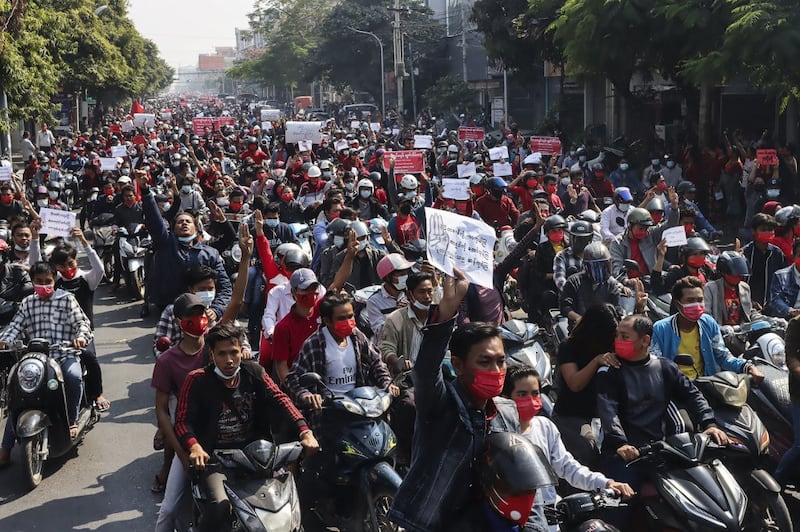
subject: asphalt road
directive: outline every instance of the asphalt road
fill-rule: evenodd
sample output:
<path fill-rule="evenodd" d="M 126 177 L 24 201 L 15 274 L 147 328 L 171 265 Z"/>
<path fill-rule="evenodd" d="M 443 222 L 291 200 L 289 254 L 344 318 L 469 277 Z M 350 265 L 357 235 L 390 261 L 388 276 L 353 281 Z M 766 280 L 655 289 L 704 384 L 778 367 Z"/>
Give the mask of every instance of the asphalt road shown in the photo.
<path fill-rule="evenodd" d="M 12 466 L 0 472 L 0 528 L 3 532 L 85 530 L 120 531 L 141 531 L 153 529 L 161 496 L 150 491 L 154 475 L 160 466 L 161 455 L 152 450 L 152 438 L 155 432 L 154 393 L 149 385 L 153 364 L 151 335 L 158 316 L 152 316 L 143 322 L 139 317 L 140 303 L 133 303 L 110 292 L 107 286 L 101 286 L 95 296 L 96 343 L 98 356 L 103 369 L 105 394 L 112 403 L 111 409 L 102 415 L 100 422 L 87 434 L 83 443 L 69 456 L 46 463 L 43 482 L 34 491 L 28 491 L 20 463 L 21 455 L 16 448 L 12 456 Z"/>

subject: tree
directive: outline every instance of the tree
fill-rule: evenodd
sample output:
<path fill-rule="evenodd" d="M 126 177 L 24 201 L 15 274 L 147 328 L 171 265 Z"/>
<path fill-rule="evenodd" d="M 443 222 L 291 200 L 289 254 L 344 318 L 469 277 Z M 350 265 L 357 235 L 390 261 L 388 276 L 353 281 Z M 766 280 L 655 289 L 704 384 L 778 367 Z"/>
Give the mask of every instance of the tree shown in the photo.
<path fill-rule="evenodd" d="M 466 84 L 463 80 L 457 79 L 451 76 L 447 76 L 440 79 L 423 93 L 423 98 L 427 106 L 432 109 L 435 113 L 441 113 L 445 112 L 456 113 L 462 112 L 466 114 L 471 114 L 480 112 L 480 105 L 477 99 L 477 93 Z"/>

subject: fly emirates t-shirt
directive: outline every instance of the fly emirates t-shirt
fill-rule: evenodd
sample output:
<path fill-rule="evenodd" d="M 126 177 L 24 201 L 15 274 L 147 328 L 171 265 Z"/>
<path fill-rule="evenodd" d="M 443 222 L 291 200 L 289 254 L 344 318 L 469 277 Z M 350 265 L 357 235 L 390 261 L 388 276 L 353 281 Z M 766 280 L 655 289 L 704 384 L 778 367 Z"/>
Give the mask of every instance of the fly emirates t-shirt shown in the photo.
<path fill-rule="evenodd" d="M 325 350 L 326 364 L 326 383 L 329 389 L 336 394 L 343 394 L 352 390 L 355 386 L 355 381 L 356 359 L 354 348 L 351 338 L 347 337 L 346 346 L 340 346 L 330 333 L 326 326 L 323 330 L 326 348 Z"/>

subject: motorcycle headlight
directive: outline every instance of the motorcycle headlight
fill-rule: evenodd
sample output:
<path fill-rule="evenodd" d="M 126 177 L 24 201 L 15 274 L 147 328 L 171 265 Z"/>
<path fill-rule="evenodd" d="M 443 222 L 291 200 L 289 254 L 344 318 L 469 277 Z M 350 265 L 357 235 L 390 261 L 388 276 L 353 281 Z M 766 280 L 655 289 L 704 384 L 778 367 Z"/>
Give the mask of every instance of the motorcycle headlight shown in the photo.
<path fill-rule="evenodd" d="M 718 385 L 715 383 L 714 387 L 720 395 L 726 404 L 736 407 L 742 407 L 747 401 L 749 386 L 748 388 L 747 379 L 741 379 L 737 387 L 734 387 L 722 385 Z"/>
<path fill-rule="evenodd" d="M 41 361 L 34 359 L 29 359 L 22 364 L 17 371 L 18 378 L 21 389 L 25 392 L 28 393 L 35 391 L 42 381 L 44 373 L 44 365 Z"/>
<path fill-rule="evenodd" d="M 725 530 L 725 524 L 720 521 L 700 507 L 696 505 L 692 498 L 681 490 L 679 486 L 668 479 L 664 479 L 663 486 L 666 493 L 678 503 L 678 504 L 687 514 L 716 529 Z"/>
<path fill-rule="evenodd" d="M 388 409 L 391 404 L 391 397 L 390 393 L 385 395 L 379 395 L 371 399 L 357 399 L 356 402 L 360 405 L 363 410 L 365 415 L 370 418 L 375 418 L 379 417 Z"/>

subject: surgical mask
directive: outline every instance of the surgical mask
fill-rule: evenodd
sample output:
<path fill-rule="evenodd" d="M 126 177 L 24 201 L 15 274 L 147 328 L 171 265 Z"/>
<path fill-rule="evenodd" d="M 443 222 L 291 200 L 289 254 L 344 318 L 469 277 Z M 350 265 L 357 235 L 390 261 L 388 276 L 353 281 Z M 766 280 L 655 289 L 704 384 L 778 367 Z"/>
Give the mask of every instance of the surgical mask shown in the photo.
<path fill-rule="evenodd" d="M 206 308 L 210 307 L 215 298 L 215 290 L 210 290 L 206 291 L 201 291 L 194 294 L 202 301 Z"/>
<path fill-rule="evenodd" d="M 586 161 L 586 157 L 585 155 L 581 155 L 580 157 L 579 155 L 579 160 L 580 162 L 584 162 Z"/>
<path fill-rule="evenodd" d="M 146 172 L 150 172 L 151 168 L 149 165 L 144 165 L 142 168 L 142 170 Z"/>
<path fill-rule="evenodd" d="M 416 300 L 415 299 L 412 303 L 413 307 L 421 311 L 427 311 L 430 309 L 430 305 L 427 305 L 420 302 Z"/>
<path fill-rule="evenodd" d="M 358 241 L 358 247 L 359 251 L 361 251 L 365 250 L 368 244 L 368 240 L 366 239 Z"/>
<path fill-rule="evenodd" d="M 398 290 L 405 290 L 408 277 L 408 275 L 402 275 L 404 276 L 399 276 L 397 282 L 392 285 Z"/>
<path fill-rule="evenodd" d="M 500 395 L 502 391 L 505 379 L 506 371 L 493 371 L 473 369 L 474 378 L 472 382 L 467 385 L 473 397 L 479 401 L 484 401 Z"/>
<path fill-rule="evenodd" d="M 616 338 L 614 345 L 614 351 L 620 359 L 627 360 L 632 360 L 637 355 L 633 340 L 627 340 Z"/>
<path fill-rule="evenodd" d="M 276 218 L 268 218 L 264 220 L 264 221 L 267 226 L 273 229 L 277 227 L 279 224 L 280 220 Z"/>
<path fill-rule="evenodd" d="M 513 398 L 517 408 L 520 421 L 528 421 L 538 414 L 542 407 L 542 400 L 540 395 L 534 396 Z"/>
<path fill-rule="evenodd" d="M 561 178 L 560 182 L 562 186 L 566 187 L 567 186 L 570 184 L 570 178 L 568 177 L 563 177 L 565 178 Z"/>
<path fill-rule="evenodd" d="M 629 164 L 627 163 L 624 163 L 620 164 L 620 170 L 625 171 L 627 171 L 629 168 Z"/>
<path fill-rule="evenodd" d="M 40 299 L 47 299 L 53 295 L 55 289 L 54 285 L 34 285 L 34 291 Z"/>
<path fill-rule="evenodd" d="M 369 190 L 361 190 L 359 193 L 362 198 L 367 199 L 371 196 L 372 192 Z"/>
<path fill-rule="evenodd" d="M 630 204 L 628 203 L 622 203 L 618 205 L 618 209 L 622 212 L 626 212 L 629 210 L 630 206 Z"/>
<path fill-rule="evenodd" d="M 340 249 L 344 246 L 345 240 L 343 236 L 334 236 L 333 242 L 335 247 Z"/>
<path fill-rule="evenodd" d="M 190 185 L 183 185 L 181 188 L 181 192 L 185 194 L 189 194 L 192 190 L 192 186 Z"/>
<path fill-rule="evenodd" d="M 669 168 L 674 168 L 676 164 L 674 161 L 667 161 L 666 165 L 668 169 Z"/>
<path fill-rule="evenodd" d="M 49 198 L 54 200 L 58 198 L 59 194 L 59 192 L 55 191 L 49 191 L 48 194 Z"/>
<path fill-rule="evenodd" d="M 679 309 L 681 314 L 688 320 L 694 322 L 698 321 L 705 311 L 705 307 L 703 303 L 690 303 L 686 304 L 679 304 Z"/>
<path fill-rule="evenodd" d="M 125 168 L 121 169 L 121 175 L 128 176 L 130 173 L 130 169 L 129 168 Z"/>
<path fill-rule="evenodd" d="M 172 206 L 171 202 L 167 202 L 163 204 L 163 209 L 164 211 L 168 211 L 171 207 Z"/>
<path fill-rule="evenodd" d="M 345 189 L 349 192 L 353 191 L 354 187 L 354 183 L 352 182 L 346 182 L 345 185 Z"/>
<path fill-rule="evenodd" d="M 214 371 L 215 375 L 222 379 L 223 379 L 227 381 L 233 380 L 239 373 L 241 369 L 241 366 L 237 367 L 232 375 L 229 376 L 224 374 L 219 368 L 215 366 Z"/>
<path fill-rule="evenodd" d="M 180 242 L 183 243 L 189 243 L 193 241 L 196 237 L 196 232 L 192 234 L 187 236 L 181 236 L 177 237 Z"/>
<path fill-rule="evenodd" d="M 194 338 L 198 338 L 206 333 L 208 322 L 208 318 L 204 313 L 203 315 L 186 318 L 181 320 L 180 323 L 181 330 L 186 334 Z"/>
<path fill-rule="evenodd" d="M 660 165 L 660 159 L 652 159 L 651 161 L 651 165 L 655 167 Z"/>
<path fill-rule="evenodd" d="M 18 244 L 15 244 L 14 247 L 15 250 L 21 252 L 29 252 L 30 248 L 30 244 L 26 247 L 19 246 Z"/>
<path fill-rule="evenodd" d="M 66 269 L 62 272 L 61 273 L 62 277 L 67 280 L 72 280 L 76 275 L 78 271 L 78 267 L 76 265 L 75 267 Z"/>

